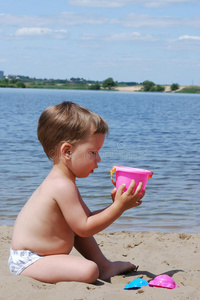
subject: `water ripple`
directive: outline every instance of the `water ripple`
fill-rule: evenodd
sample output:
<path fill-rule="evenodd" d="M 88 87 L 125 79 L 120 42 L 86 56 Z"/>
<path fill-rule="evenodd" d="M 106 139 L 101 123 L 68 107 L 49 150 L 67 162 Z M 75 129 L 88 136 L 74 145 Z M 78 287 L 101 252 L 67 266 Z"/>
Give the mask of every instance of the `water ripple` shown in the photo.
<path fill-rule="evenodd" d="M 141 206 L 125 212 L 108 230 L 148 231 L 179 232 L 200 232 L 200 204 L 199 200 L 200 188 L 200 120 L 199 116 L 200 108 L 200 95 L 147 93 L 133 93 L 77 91 L 0 89 L 0 120 L 1 124 L 0 133 L 0 180 L 1 184 L 0 195 L 0 224 L 12 225 L 18 213 L 36 187 L 41 183 L 51 169 L 51 164 L 46 158 L 41 146 L 37 140 L 36 132 L 39 115 L 47 106 L 69 100 L 85 106 L 98 113 L 107 120 L 110 128 L 110 136 L 106 140 L 101 152 L 102 161 L 95 173 L 84 179 L 76 180 L 84 200 L 92 211 L 103 208 L 111 203 L 110 192 L 113 186 L 110 180 L 110 170 L 113 165 L 123 165 L 154 170 L 154 175 L 147 184 L 146 193 Z"/>

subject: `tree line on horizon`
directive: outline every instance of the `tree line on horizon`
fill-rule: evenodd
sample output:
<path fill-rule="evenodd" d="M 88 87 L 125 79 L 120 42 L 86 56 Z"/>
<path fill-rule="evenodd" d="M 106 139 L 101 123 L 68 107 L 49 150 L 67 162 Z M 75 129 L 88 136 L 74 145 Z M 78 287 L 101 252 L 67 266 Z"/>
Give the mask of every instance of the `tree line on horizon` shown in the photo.
<path fill-rule="evenodd" d="M 156 84 L 152 81 L 146 80 L 141 83 L 135 82 L 122 82 L 114 81 L 112 77 L 110 77 L 102 81 L 87 80 L 83 78 L 78 78 L 80 77 L 75 78 L 73 77 L 69 79 L 48 79 L 44 78 L 44 79 L 31 78 L 27 76 L 16 75 L 10 75 L 6 77 L 4 76 L 0 78 L 0 87 L 26 88 L 38 88 L 61 89 L 80 89 L 99 90 L 104 89 L 111 90 L 118 86 L 128 86 L 141 85 L 141 91 L 148 92 L 165 92 L 165 85 Z M 191 93 L 200 93 L 200 88 L 197 86 L 192 86 L 184 89 L 182 92 Z M 176 91 L 180 88 L 178 83 L 173 83 L 169 86 L 171 91 Z"/>
<path fill-rule="evenodd" d="M 164 92 L 165 88 L 164 86 L 159 84 L 157 86 L 154 82 L 147 80 L 146 80 L 142 83 L 143 87 L 143 91 L 150 92 Z M 175 91 L 179 89 L 179 85 L 178 83 L 174 83 L 170 85 L 170 87 L 171 91 Z"/>
<path fill-rule="evenodd" d="M 125 85 L 130 86 L 137 85 L 140 83 L 136 82 L 114 82 L 113 78 L 108 78 L 103 81 L 85 80 L 87 79 L 77 77 L 77 78 L 71 77 L 73 78 L 67 79 L 48 79 L 44 78 L 44 79 L 31 78 L 27 76 L 15 75 L 9 75 L 0 78 L 0 87 L 17 87 L 22 88 L 29 87 L 33 88 L 40 87 L 64 88 L 70 87 L 73 88 L 78 88 L 91 89 L 98 90 L 102 88 L 106 88 L 110 89 L 115 86 L 121 85 Z"/>
<path fill-rule="evenodd" d="M 127 86 L 142 85 L 144 86 L 143 90 L 146 91 L 162 91 L 162 86 L 158 85 L 156 85 L 151 81 L 146 80 L 142 83 L 134 82 L 121 82 L 115 81 L 110 77 L 106 79 L 103 81 L 99 81 L 87 80 L 83 78 L 75 78 L 73 77 L 68 80 L 69 79 L 41 79 L 31 78 L 27 76 L 14 75 L 10 75 L 6 77 L 5 76 L 0 79 L 0 87 L 15 87 L 19 88 L 32 87 L 42 87 L 46 86 L 51 87 L 51 85 L 53 89 L 54 86 L 58 87 L 62 87 L 64 88 L 71 85 L 72 88 L 79 87 L 77 86 L 87 87 L 88 89 L 99 90 L 102 88 L 107 89 L 111 89 L 117 86 Z"/>

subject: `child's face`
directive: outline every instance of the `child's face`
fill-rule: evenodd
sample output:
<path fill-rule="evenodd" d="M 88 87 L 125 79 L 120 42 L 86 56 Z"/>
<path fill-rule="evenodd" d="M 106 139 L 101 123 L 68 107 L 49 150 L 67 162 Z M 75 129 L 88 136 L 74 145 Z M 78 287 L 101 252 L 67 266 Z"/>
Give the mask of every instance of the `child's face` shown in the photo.
<path fill-rule="evenodd" d="M 81 141 L 72 149 L 71 160 L 71 166 L 70 168 L 74 175 L 79 178 L 83 178 L 89 176 L 90 173 L 93 173 L 94 169 L 98 167 L 97 162 L 98 164 L 101 160 L 99 153 L 100 150 L 103 145 L 105 137 L 105 134 L 97 133 L 95 134 L 91 134 L 86 138 L 82 141 Z"/>

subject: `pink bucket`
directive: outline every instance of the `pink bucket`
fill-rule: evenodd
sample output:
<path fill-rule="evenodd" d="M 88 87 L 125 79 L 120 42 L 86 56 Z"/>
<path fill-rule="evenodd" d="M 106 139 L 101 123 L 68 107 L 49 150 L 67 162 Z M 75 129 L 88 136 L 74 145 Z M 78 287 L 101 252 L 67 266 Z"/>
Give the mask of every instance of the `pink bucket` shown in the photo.
<path fill-rule="evenodd" d="M 152 177 L 153 173 L 152 171 L 141 169 L 128 167 L 118 166 L 113 166 L 112 170 L 110 171 L 111 179 L 112 182 L 116 187 L 118 189 L 120 185 L 125 184 L 126 186 L 125 190 L 124 188 L 124 192 L 126 191 L 130 184 L 132 180 L 135 180 L 135 183 L 134 192 L 140 182 L 143 182 L 142 191 L 145 189 L 148 179 Z M 114 172 L 116 172 L 116 182 L 112 179 Z"/>

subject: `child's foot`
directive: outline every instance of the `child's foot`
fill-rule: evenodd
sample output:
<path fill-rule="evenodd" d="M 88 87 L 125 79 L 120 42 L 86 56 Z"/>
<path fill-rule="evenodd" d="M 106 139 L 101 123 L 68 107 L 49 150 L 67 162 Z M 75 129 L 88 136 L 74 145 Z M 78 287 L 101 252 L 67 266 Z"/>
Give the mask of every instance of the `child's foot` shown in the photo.
<path fill-rule="evenodd" d="M 108 261 L 108 264 L 101 269 L 100 272 L 99 278 L 103 280 L 106 280 L 116 275 L 122 274 L 125 273 L 132 271 L 137 271 L 138 267 L 137 265 L 137 267 L 129 262 L 125 262 L 119 261 L 112 262 Z"/>

